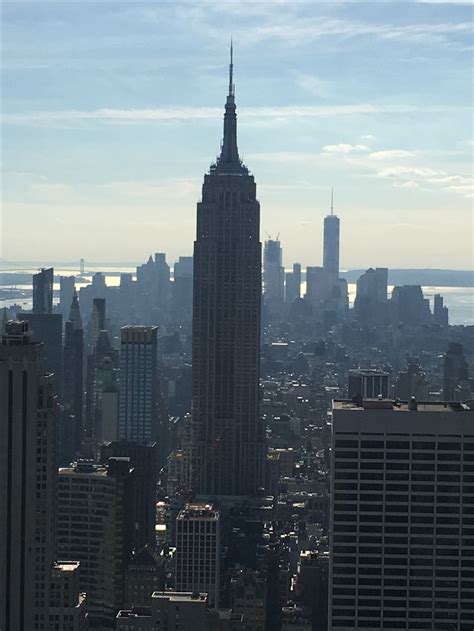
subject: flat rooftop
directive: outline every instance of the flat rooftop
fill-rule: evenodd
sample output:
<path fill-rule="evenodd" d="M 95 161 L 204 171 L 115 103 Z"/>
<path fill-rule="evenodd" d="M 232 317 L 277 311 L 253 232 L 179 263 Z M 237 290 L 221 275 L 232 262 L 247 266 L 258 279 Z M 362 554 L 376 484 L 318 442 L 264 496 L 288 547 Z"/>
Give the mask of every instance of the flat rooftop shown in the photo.
<path fill-rule="evenodd" d="M 63 572 L 72 572 L 76 571 L 79 567 L 80 565 L 79 561 L 56 561 L 53 566 L 53 570 L 56 569 L 60 570 Z"/>
<path fill-rule="evenodd" d="M 151 596 L 152 599 L 165 599 L 174 602 L 207 602 L 208 593 L 186 592 L 178 592 L 166 591 L 162 592 L 154 591 Z"/>
<path fill-rule="evenodd" d="M 201 502 L 197 502 L 195 503 L 190 503 L 186 504 L 184 508 L 179 512 L 178 519 L 181 520 L 191 519 L 196 520 L 196 519 L 209 520 L 218 520 L 219 516 L 219 511 L 214 508 L 213 504 Z"/>
<path fill-rule="evenodd" d="M 352 410 L 356 411 L 387 410 L 391 410 L 399 412 L 444 412 L 456 412 L 471 411 L 472 409 L 468 404 L 457 402 L 412 402 L 395 401 L 388 399 L 364 399 L 360 405 L 351 400 L 333 400 L 333 410 Z"/>

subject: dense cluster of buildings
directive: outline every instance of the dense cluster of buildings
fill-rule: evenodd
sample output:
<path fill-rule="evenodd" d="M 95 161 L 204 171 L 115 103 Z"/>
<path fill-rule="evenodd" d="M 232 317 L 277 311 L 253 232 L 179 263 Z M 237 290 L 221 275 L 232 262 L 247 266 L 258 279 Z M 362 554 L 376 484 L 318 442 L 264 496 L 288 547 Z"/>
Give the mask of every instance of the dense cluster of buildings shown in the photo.
<path fill-rule="evenodd" d="M 205 176 L 198 207 L 194 257 L 181 257 L 172 270 L 160 252 L 131 274 L 122 274 L 118 287 L 108 287 L 101 272 L 77 292 L 75 277 L 60 277 L 59 304 L 53 304 L 54 270 L 45 268 L 33 277 L 33 311 L 3 311 L 0 351 L 0 630 L 82 631 L 88 628 L 136 631 L 312 631 L 448 629 L 472 631 L 474 623 L 474 327 L 450 327 L 442 296 L 435 297 L 433 313 L 419 285 L 396 286 L 388 298 L 388 269 L 371 267 L 359 278 L 354 306 L 349 309 L 348 288 L 339 266 L 340 221 L 333 208 L 324 221 L 323 265 L 302 270 L 298 262 L 286 273 L 279 238 L 267 240 L 262 251 L 255 180 L 239 157 L 231 61 L 221 154 Z"/>

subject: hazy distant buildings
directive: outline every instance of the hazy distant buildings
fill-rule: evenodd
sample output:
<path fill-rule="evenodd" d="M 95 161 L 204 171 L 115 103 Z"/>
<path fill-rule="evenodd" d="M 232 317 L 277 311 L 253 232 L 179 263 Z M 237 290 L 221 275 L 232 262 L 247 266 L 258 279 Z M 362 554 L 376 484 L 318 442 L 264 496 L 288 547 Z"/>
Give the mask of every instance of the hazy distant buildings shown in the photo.
<path fill-rule="evenodd" d="M 444 306 L 444 300 L 442 296 L 437 293 L 434 297 L 433 319 L 435 323 L 446 328 L 449 324 L 449 313 L 448 308 Z"/>
<path fill-rule="evenodd" d="M 159 309 L 161 314 L 168 308 L 171 290 L 170 273 L 170 268 L 166 261 L 166 255 L 163 253 L 155 253 L 154 260 L 151 255 L 146 264 L 137 267 L 137 284 L 140 289 L 140 295 L 146 300 L 146 304 L 150 310 L 155 309 Z"/>
<path fill-rule="evenodd" d="M 158 440 L 158 409 L 157 334 L 158 327 L 148 326 L 127 326 L 121 328 L 120 371 L 119 426 L 118 439 L 144 444 Z"/>
<path fill-rule="evenodd" d="M 107 329 L 106 322 L 106 302 L 105 298 L 94 298 L 92 312 L 90 320 L 89 345 L 91 352 L 96 345 L 100 331 L 103 331 Z"/>
<path fill-rule="evenodd" d="M 265 431 L 259 412 L 260 313 L 261 291 L 261 245 L 259 239 L 259 206 L 254 178 L 240 160 L 237 147 L 237 122 L 231 62 L 229 86 L 224 118 L 224 136 L 220 156 L 204 179 L 201 202 L 197 204 L 197 227 L 194 248 L 192 451 L 189 461 L 195 491 L 202 495 L 252 495 L 263 484 L 265 460 Z"/>
<path fill-rule="evenodd" d="M 92 452 L 101 441 L 116 440 L 118 435 L 119 382 L 119 352 L 112 348 L 107 330 L 100 330 L 93 351 L 87 358 L 86 401 L 85 437 Z"/>
<path fill-rule="evenodd" d="M 394 387 L 394 395 L 403 401 L 407 401 L 413 396 L 420 401 L 425 401 L 429 400 L 429 388 L 426 376 L 421 367 L 419 361 L 415 358 L 408 358 L 406 368 L 400 371 Z"/>
<path fill-rule="evenodd" d="M 395 404 L 387 400 L 366 400 L 361 407 L 347 401 L 335 401 L 333 407 L 331 501 L 331 557 L 329 615 L 329 629 L 422 629 L 454 628 L 469 631 L 474 623 L 474 486 L 474 412 L 461 404 L 446 407 L 443 403 L 417 404 L 414 399 L 407 404 Z"/>
<path fill-rule="evenodd" d="M 69 314 L 70 308 L 72 301 L 75 288 L 75 276 L 60 276 L 60 292 L 59 309 L 62 315 L 64 320 L 66 320 Z"/>
<path fill-rule="evenodd" d="M 305 300 L 312 306 L 314 314 L 322 316 L 325 323 L 329 325 L 333 324 L 348 309 L 348 299 L 347 282 L 339 277 L 339 245 L 340 221 L 333 211 L 333 206 L 331 200 L 331 214 L 324 218 L 324 238 L 323 267 L 311 266 L 306 268 L 306 291 Z"/>
<path fill-rule="evenodd" d="M 465 357 L 462 343 L 451 342 L 445 355 L 443 365 L 443 399 L 446 401 L 457 401 L 462 400 L 462 387 L 468 379 L 468 364 Z"/>
<path fill-rule="evenodd" d="M 53 292 L 54 272 L 53 268 L 44 268 L 38 273 L 33 275 L 33 313 L 42 314 L 48 314 L 52 313 L 53 299 Z"/>
<path fill-rule="evenodd" d="M 189 322 L 192 317 L 193 277 L 193 257 L 187 256 L 181 256 L 174 266 L 174 270 L 172 288 L 172 298 L 171 305 L 172 317 L 178 321 L 182 321 Z"/>
<path fill-rule="evenodd" d="M 331 280 L 330 276 L 324 268 L 319 266 L 310 266 L 306 268 L 306 291 L 305 298 L 314 306 L 321 306 L 329 297 L 331 289 Z"/>
<path fill-rule="evenodd" d="M 53 388 L 53 376 L 45 374 L 41 344 L 32 342 L 25 322 L 8 322 L 0 344 L 0 471 L 0 629 L 15 631 L 48 630 L 48 610 L 50 594 L 50 573 L 55 554 L 54 527 L 54 505 L 56 470 L 55 456 L 57 411 Z"/>
<path fill-rule="evenodd" d="M 263 263 L 264 297 L 270 308 L 274 310 L 281 309 L 284 298 L 284 287 L 285 275 L 282 263 L 282 251 L 279 239 L 274 240 L 269 239 L 265 242 Z"/>
<path fill-rule="evenodd" d="M 373 322 L 383 322 L 387 317 L 388 268 L 369 268 L 357 281 L 357 290 L 354 305 L 355 314 L 362 322 L 366 323 Z"/>
<path fill-rule="evenodd" d="M 428 323 L 431 319 L 431 314 L 429 306 L 429 300 L 424 298 L 421 286 L 417 285 L 405 285 L 401 286 L 394 286 L 390 302 L 393 321 L 414 325 Z"/>
<path fill-rule="evenodd" d="M 301 265 L 298 263 L 294 263 L 293 266 L 292 271 L 285 274 L 285 303 L 290 304 L 301 297 Z"/>
<path fill-rule="evenodd" d="M 333 212 L 333 203 L 331 198 L 331 214 L 326 216 L 324 220 L 323 260 L 323 268 L 336 279 L 339 275 L 339 252 L 340 230 L 340 219 Z"/>
<path fill-rule="evenodd" d="M 67 413 L 73 415 L 74 419 L 73 440 L 71 457 L 81 453 L 84 439 L 83 408 L 84 382 L 84 345 L 83 326 L 77 294 L 74 290 L 69 319 L 65 324 L 64 347 L 64 395 L 63 400 Z"/>
<path fill-rule="evenodd" d="M 192 503 L 185 506 L 178 515 L 176 522 L 176 586 L 178 591 L 203 592 L 208 594 L 210 605 L 218 607 L 219 601 L 220 579 L 220 512 L 210 504 L 202 503 Z"/>

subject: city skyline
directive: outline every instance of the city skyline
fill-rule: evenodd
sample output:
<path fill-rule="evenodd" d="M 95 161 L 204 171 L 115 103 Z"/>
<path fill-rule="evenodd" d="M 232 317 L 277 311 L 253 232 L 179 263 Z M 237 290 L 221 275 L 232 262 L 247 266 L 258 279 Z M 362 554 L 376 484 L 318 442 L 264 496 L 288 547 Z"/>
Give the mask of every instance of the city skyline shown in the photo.
<path fill-rule="evenodd" d="M 469 141 L 471 92 L 469 88 L 471 3 L 405 2 L 403 16 L 396 10 L 400 3 L 359 3 L 356 10 L 350 3 L 292 4 L 281 2 L 275 12 L 270 3 L 157 6 L 149 3 L 116 3 L 106 6 L 6 3 L 4 14 L 5 48 L 4 132 L 5 143 L 3 241 L 0 256 L 9 259 L 47 259 L 93 258 L 139 260 L 145 251 L 167 250 L 172 259 L 191 251 L 201 175 L 212 155 L 217 155 L 228 40 L 234 35 L 239 104 L 239 127 L 244 160 L 258 179 L 262 218 L 261 235 L 281 233 L 286 268 L 296 259 L 306 266 L 320 262 L 322 251 L 322 218 L 329 213 L 331 185 L 335 187 L 335 211 L 341 219 L 341 268 L 375 266 L 472 268 L 472 241 L 469 230 L 457 230 L 472 223 L 470 165 L 473 143 Z M 17 220 L 19 214 L 29 225 L 34 238 L 27 242 Z M 93 14 L 95 25 L 89 35 L 80 30 Z M 113 227 L 113 242 L 107 235 Z"/>

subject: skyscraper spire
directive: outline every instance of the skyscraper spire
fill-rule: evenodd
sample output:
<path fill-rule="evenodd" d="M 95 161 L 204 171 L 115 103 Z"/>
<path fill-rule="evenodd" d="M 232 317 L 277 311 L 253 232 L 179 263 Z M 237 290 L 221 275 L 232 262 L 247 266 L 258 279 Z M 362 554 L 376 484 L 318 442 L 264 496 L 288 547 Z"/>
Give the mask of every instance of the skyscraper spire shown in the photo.
<path fill-rule="evenodd" d="M 74 291 L 69 318 L 69 320 L 73 323 L 75 331 L 83 328 L 77 292 L 75 288 Z"/>
<path fill-rule="evenodd" d="M 241 164 L 237 146 L 237 123 L 235 99 L 235 87 L 233 81 L 233 43 L 231 39 L 230 52 L 229 77 L 228 93 L 225 107 L 223 140 L 221 148 L 221 153 L 217 162 L 217 167 L 219 171 L 224 171 L 230 173 L 240 173 L 244 170 Z"/>
<path fill-rule="evenodd" d="M 230 50 L 230 54 L 229 75 L 229 96 L 231 95 L 235 97 L 235 91 L 233 81 L 233 42 L 231 37 Z"/>
<path fill-rule="evenodd" d="M 333 187 L 331 187 L 331 215 L 332 217 L 334 213 L 333 210 L 334 210 L 333 207 Z"/>

